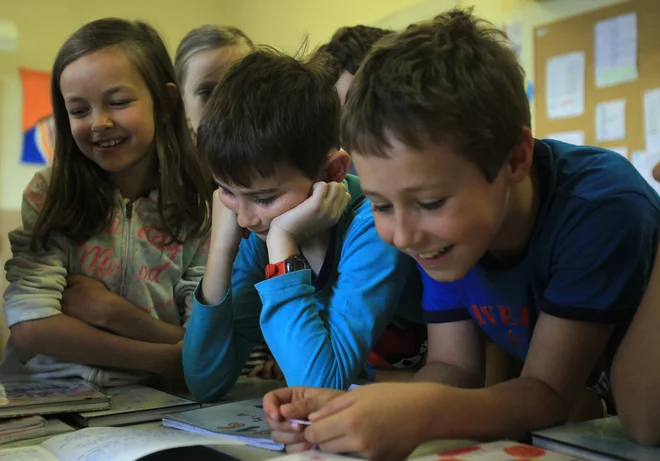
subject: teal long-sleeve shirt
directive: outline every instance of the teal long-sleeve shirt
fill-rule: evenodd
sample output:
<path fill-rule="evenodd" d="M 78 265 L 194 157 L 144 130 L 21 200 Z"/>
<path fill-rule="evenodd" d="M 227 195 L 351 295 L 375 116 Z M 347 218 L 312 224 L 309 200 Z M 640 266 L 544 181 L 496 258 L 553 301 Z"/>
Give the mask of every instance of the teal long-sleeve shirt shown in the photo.
<path fill-rule="evenodd" d="M 315 289 L 310 270 L 297 271 L 266 280 L 264 274 L 268 259 L 267 246 L 255 234 L 242 242 L 233 268 L 232 286 L 219 305 L 203 305 L 195 292 L 195 304 L 185 335 L 183 351 L 183 363 L 186 382 L 193 395 L 201 401 L 217 401 L 233 386 L 254 345 L 264 337 L 289 386 L 301 385 L 345 389 L 352 383 L 363 368 L 375 340 L 390 322 L 401 325 L 421 321 L 420 284 L 412 259 L 383 242 L 377 234 L 369 202 L 360 194 L 359 179 L 350 175 L 345 181 L 353 199 L 337 225 L 319 279 L 326 278 L 324 285 Z"/>

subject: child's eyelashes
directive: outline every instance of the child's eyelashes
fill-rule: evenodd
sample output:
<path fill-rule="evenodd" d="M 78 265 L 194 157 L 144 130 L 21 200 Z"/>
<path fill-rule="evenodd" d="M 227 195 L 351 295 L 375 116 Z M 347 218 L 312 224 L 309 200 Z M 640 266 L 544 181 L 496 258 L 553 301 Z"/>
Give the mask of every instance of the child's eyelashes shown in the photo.
<path fill-rule="evenodd" d="M 447 199 L 444 198 L 430 202 L 419 202 L 418 204 L 422 209 L 427 210 L 434 210 L 440 208 L 445 204 Z"/>
<path fill-rule="evenodd" d="M 372 211 L 378 213 L 382 213 L 382 214 L 390 212 L 392 210 L 392 206 L 391 204 L 383 205 L 379 205 L 372 203 Z"/>
<path fill-rule="evenodd" d="M 267 206 L 273 203 L 277 198 L 276 196 L 271 196 L 273 197 L 254 197 L 255 204 L 256 203 L 260 205 Z"/>
<path fill-rule="evenodd" d="M 198 90 L 197 89 L 196 95 L 201 99 L 204 101 L 208 100 L 210 97 L 212 92 L 212 88 L 202 88 Z"/>
<path fill-rule="evenodd" d="M 113 101 L 109 104 L 113 107 L 124 107 L 134 101 L 130 100 L 126 99 L 128 100 L 121 100 Z"/>

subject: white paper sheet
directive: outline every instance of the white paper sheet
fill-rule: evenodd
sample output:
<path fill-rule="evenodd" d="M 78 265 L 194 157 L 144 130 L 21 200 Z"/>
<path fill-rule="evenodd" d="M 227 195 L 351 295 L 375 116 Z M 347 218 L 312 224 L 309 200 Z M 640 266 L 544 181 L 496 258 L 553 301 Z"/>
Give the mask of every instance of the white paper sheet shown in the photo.
<path fill-rule="evenodd" d="M 644 94 L 645 132 L 646 150 L 652 152 L 660 151 L 660 88 L 646 91 Z"/>
<path fill-rule="evenodd" d="M 638 76 L 637 61 L 637 18 L 634 12 L 597 22 L 595 26 L 595 71 L 597 87 L 606 87 L 636 80 Z"/>
<path fill-rule="evenodd" d="M 631 161 L 634 167 L 639 171 L 642 176 L 651 186 L 656 192 L 660 194 L 660 183 L 654 179 L 652 173 L 654 168 L 660 161 L 660 152 L 653 153 L 641 151 L 634 151 L 631 155 Z"/>
<path fill-rule="evenodd" d="M 619 146 L 621 147 L 610 147 L 606 148 L 614 152 L 618 153 L 624 157 L 628 159 L 628 148 L 624 146 Z"/>
<path fill-rule="evenodd" d="M 510 42 L 510 45 L 519 61 L 522 61 L 522 56 L 524 39 L 524 35 L 523 23 L 520 21 L 510 23 L 506 24 L 505 31 Z"/>
<path fill-rule="evenodd" d="M 561 141 L 566 143 L 580 146 L 584 145 L 584 131 L 576 130 L 577 131 L 559 132 L 555 133 L 551 133 L 546 136 L 547 138 L 556 140 Z"/>
<path fill-rule="evenodd" d="M 598 103 L 596 106 L 595 114 L 596 120 L 596 138 L 597 142 L 608 141 L 612 141 L 624 139 L 626 135 L 626 99 L 619 99 Z"/>
<path fill-rule="evenodd" d="M 584 52 L 574 52 L 552 57 L 546 62 L 546 90 L 548 119 L 570 118 L 584 114 L 585 68 L 585 57 Z"/>
<path fill-rule="evenodd" d="M 4 20 L 0 19 L 0 52 L 16 52 L 18 48 L 18 29 L 16 23 L 12 21 Z"/>
<path fill-rule="evenodd" d="M 38 446 L 30 446 L 32 447 L 12 448 L 0 450 L 0 461 L 59 461 L 59 460 L 42 448 Z"/>

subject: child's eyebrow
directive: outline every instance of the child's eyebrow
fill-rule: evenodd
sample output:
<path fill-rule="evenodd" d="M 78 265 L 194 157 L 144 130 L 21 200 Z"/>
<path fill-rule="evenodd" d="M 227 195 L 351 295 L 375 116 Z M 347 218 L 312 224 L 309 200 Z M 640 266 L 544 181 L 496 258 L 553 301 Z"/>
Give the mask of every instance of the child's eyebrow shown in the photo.
<path fill-rule="evenodd" d="M 131 90 L 132 88 L 126 85 L 119 85 L 106 89 L 103 93 L 107 95 L 112 95 L 118 92 L 125 90 Z"/>
<path fill-rule="evenodd" d="M 264 195 L 276 192 L 279 188 L 269 188 L 265 189 L 260 189 L 242 192 L 242 195 L 247 195 L 251 196 L 258 195 Z"/>

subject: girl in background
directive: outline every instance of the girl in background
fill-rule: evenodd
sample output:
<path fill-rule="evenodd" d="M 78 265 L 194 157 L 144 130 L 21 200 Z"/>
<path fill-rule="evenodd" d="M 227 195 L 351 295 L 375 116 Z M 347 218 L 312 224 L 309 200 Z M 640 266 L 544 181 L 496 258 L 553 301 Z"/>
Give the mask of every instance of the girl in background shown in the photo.
<path fill-rule="evenodd" d="M 174 63 L 177 81 L 181 90 L 191 132 L 196 133 L 203 111 L 214 87 L 218 84 L 229 66 L 239 59 L 251 52 L 254 46 L 252 41 L 240 30 L 234 27 L 220 27 L 212 25 L 203 25 L 188 32 L 179 45 L 175 54 Z"/>
<path fill-rule="evenodd" d="M 189 126 L 194 140 L 206 104 L 215 86 L 219 83 L 227 69 L 235 62 L 251 52 L 254 47 L 253 42 L 240 29 L 233 27 L 221 27 L 213 25 L 203 25 L 188 32 L 179 45 L 175 55 L 174 65 L 178 84 L 181 89 L 188 119 Z M 265 343 L 255 346 L 246 363 L 241 374 L 266 378 L 284 378 L 270 354 Z"/>
<path fill-rule="evenodd" d="M 54 166 L 36 174 L 23 194 L 22 227 L 9 234 L 13 257 L 5 264 L 9 286 L 4 295 L 4 308 L 12 336 L 0 375 L 31 374 L 37 377 L 81 377 L 101 386 L 122 385 L 161 376 L 167 384 L 182 384 L 181 342 L 193 304 L 193 292 L 204 271 L 211 194 L 209 177 L 199 164 L 188 131 L 183 102 L 175 83 L 175 74 L 169 55 L 158 33 L 147 24 L 119 19 L 101 19 L 87 24 L 72 35 L 59 50 L 53 67 L 51 89 L 56 130 Z"/>

